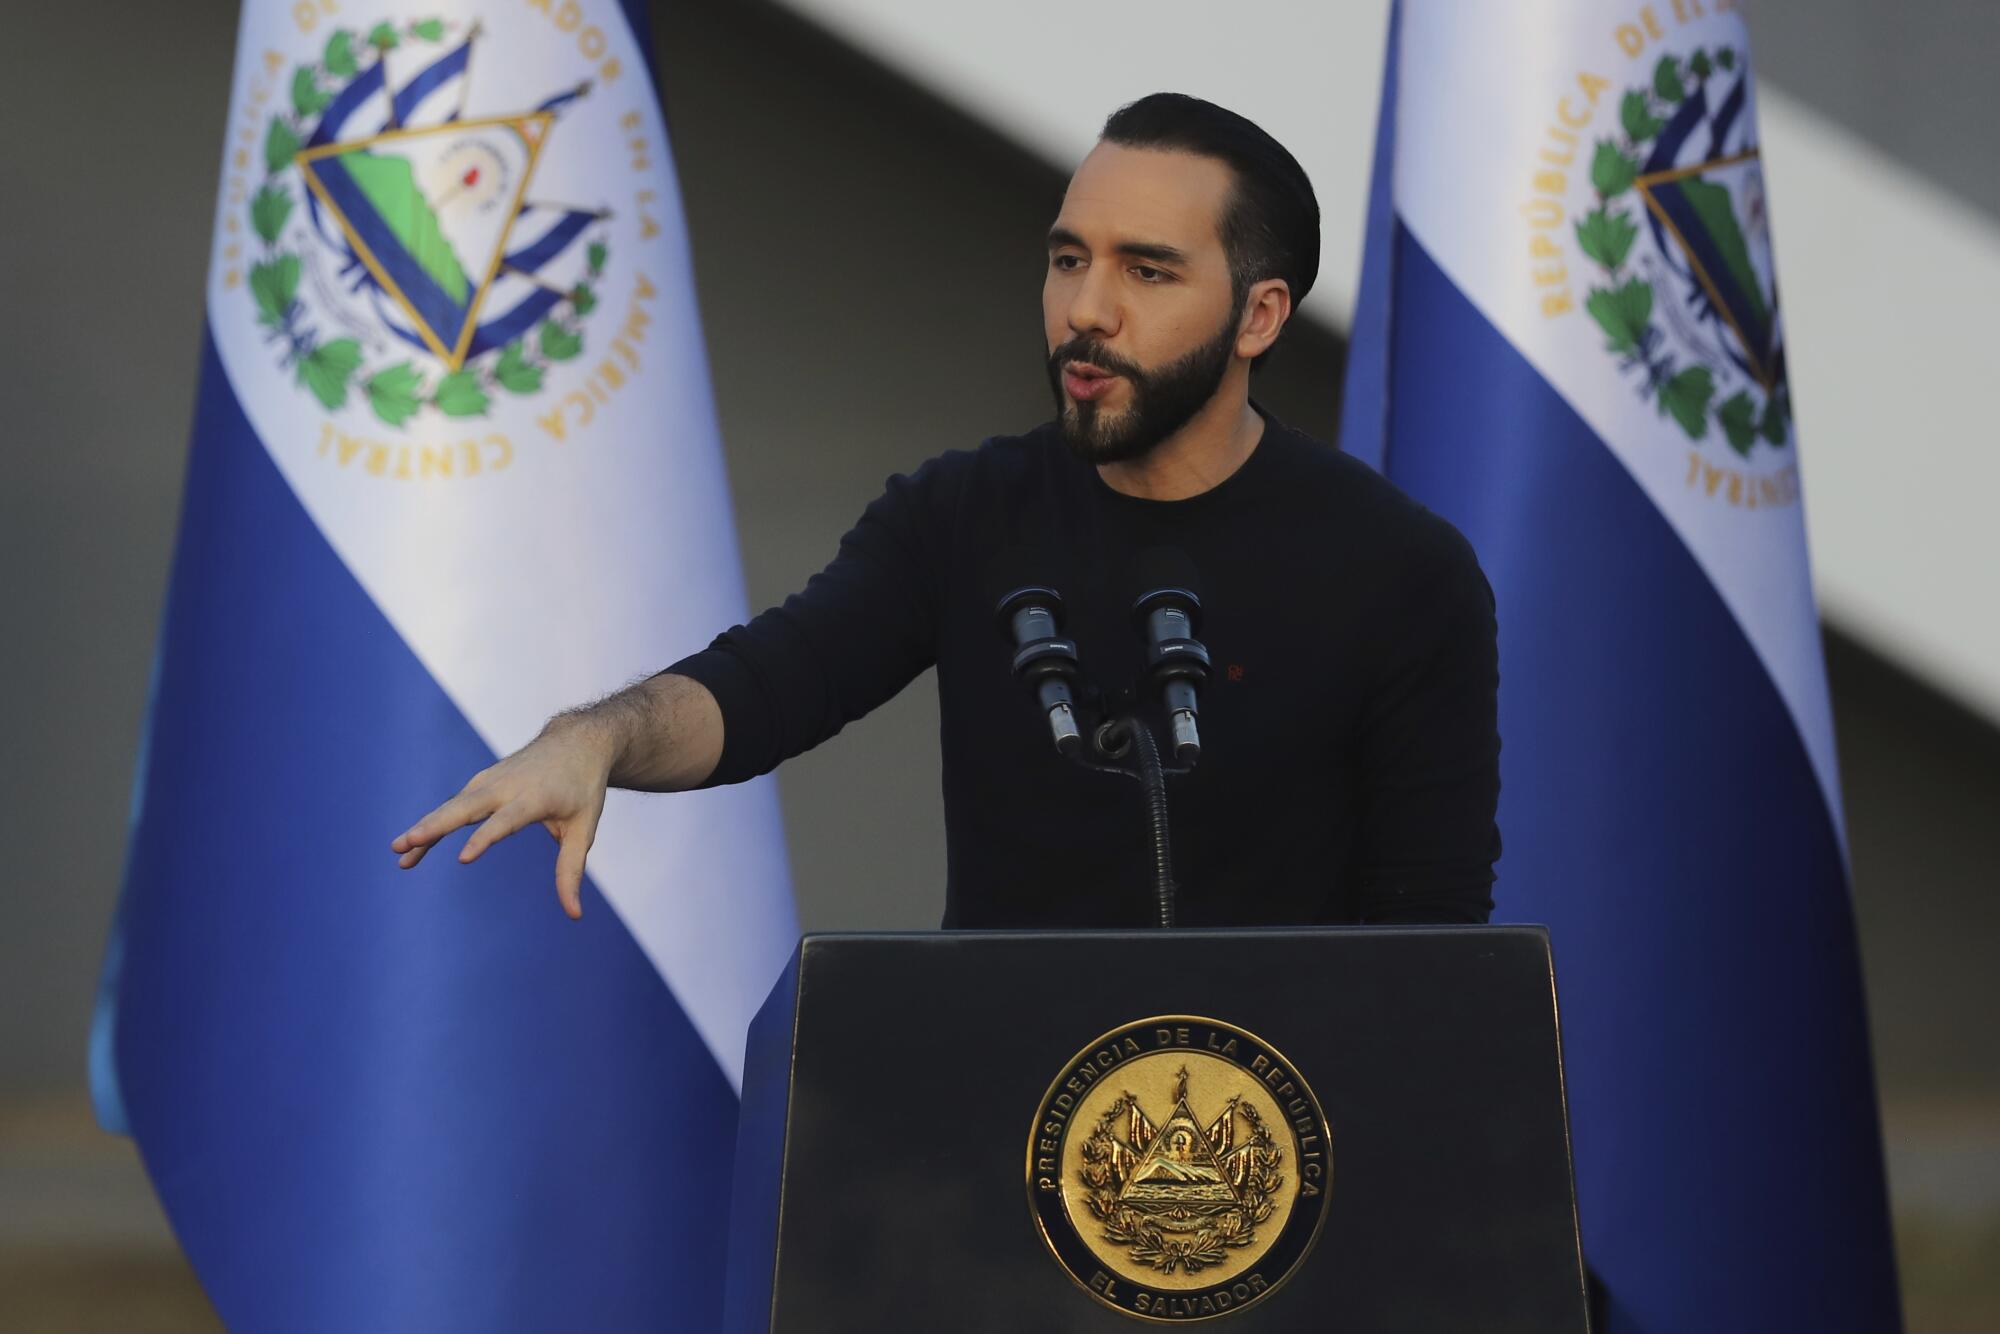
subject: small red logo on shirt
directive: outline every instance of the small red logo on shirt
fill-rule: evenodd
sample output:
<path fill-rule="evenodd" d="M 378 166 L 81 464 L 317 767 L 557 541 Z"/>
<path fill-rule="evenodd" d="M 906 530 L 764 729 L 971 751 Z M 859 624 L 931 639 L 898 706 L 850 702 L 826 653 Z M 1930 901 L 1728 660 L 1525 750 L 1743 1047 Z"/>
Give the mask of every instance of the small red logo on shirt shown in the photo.
<path fill-rule="evenodd" d="M 1226 668 L 1226 679 L 1232 682 L 1239 682 L 1244 679 L 1245 669 L 1241 664 L 1229 664 Z"/>

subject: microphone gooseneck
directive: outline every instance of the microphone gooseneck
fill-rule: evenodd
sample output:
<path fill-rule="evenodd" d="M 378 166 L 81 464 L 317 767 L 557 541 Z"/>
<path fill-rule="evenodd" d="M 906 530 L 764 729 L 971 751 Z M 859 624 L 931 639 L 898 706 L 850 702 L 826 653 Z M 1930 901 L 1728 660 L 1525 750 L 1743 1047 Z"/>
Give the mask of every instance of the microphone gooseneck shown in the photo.
<path fill-rule="evenodd" d="M 1139 716 L 1122 716 L 1102 723 L 1092 736 L 1095 749 L 1113 764 L 1080 761 L 1091 767 L 1133 778 L 1140 783 L 1146 814 L 1152 861 L 1152 883 L 1157 927 L 1168 928 L 1175 925 L 1178 885 L 1174 876 L 1171 850 L 1169 801 L 1157 741 L 1150 726 Z M 1130 755 L 1135 757 L 1129 767 L 1121 763 Z"/>
<path fill-rule="evenodd" d="M 1177 886 L 1174 876 L 1171 852 L 1168 799 L 1157 743 L 1150 728 L 1142 720 L 1134 719 L 1131 727 L 1139 777 L 1146 808 L 1150 846 L 1153 858 L 1153 883 L 1157 926 L 1168 929 L 1175 925 Z"/>

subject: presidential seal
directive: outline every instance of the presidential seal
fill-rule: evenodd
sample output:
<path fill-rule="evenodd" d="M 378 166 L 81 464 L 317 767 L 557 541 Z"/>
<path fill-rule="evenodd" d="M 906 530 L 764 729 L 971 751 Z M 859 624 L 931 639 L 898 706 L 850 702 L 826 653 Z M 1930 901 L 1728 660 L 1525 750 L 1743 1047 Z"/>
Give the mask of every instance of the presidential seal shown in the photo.
<path fill-rule="evenodd" d="M 1093 1298 L 1129 1315 L 1163 1321 L 1200 1320 L 1233 1313 L 1259 1301 L 1285 1280 L 1306 1256 L 1324 1220 L 1331 1170 L 1329 1133 L 1319 1104 L 1299 1072 L 1267 1042 L 1228 1023 L 1195 1016 L 1168 1015 L 1140 1020 L 1100 1037 L 1069 1060 L 1043 1097 L 1027 1143 L 1027 1187 L 1035 1223 L 1057 1260 Z"/>

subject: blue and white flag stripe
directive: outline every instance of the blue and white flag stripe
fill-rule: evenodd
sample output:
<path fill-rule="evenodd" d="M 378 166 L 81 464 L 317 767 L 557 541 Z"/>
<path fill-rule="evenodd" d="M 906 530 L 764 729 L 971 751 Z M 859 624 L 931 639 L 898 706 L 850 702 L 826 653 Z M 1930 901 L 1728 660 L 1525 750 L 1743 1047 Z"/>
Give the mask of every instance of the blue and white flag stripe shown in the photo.
<path fill-rule="evenodd" d="M 463 372 L 491 401 L 455 415 L 429 402 L 398 423 L 359 376 L 414 365 L 428 394 L 450 369 L 421 359 L 338 275 L 345 256 L 299 206 L 271 249 L 301 256 L 290 354 L 252 299 L 239 217 L 258 188 L 226 144 L 196 422 L 135 805 L 127 886 L 110 948 L 92 1062 L 102 1117 L 132 1131 L 178 1237 L 230 1329 L 299 1331 L 710 1328 L 719 1314 L 722 1235 L 745 1028 L 796 938 L 782 834 L 770 781 L 664 799 L 612 793 L 591 858 L 584 921 L 571 926 L 553 904 L 553 844 L 530 829 L 463 869 L 444 851 L 413 873 L 398 872 L 386 840 L 485 766 L 532 738 L 548 714 L 667 664 L 745 613 L 744 598 L 671 157 L 635 17 L 610 0 L 581 0 L 577 26 L 532 9 L 485 18 L 467 114 L 514 114 L 590 77 L 594 95 L 566 104 L 533 172 L 531 197 L 608 201 L 589 234 L 607 245 L 591 312 L 565 315 L 583 350 L 537 360 L 538 382 L 507 389 L 484 363 Z M 311 64 L 329 34 L 300 34 L 290 5 L 250 3 L 239 34 L 232 126 L 282 107 L 292 61 Z M 345 334 L 364 365 L 333 409 L 312 392 L 303 359 Z M 462 35 L 474 16 L 449 3 L 424 7 Z M 282 162 L 262 184 L 304 197 Z"/>
<path fill-rule="evenodd" d="M 1402 0 L 1392 25 L 1342 442 L 1467 533 L 1496 591 L 1501 641 L 1504 853 L 1495 894 L 1500 919 L 1548 923 L 1557 966 L 1585 1259 L 1603 1286 L 1608 1331 L 1894 1331 L 1900 1322 L 1826 689 L 1798 506 L 1794 434 L 1735 450 L 1712 414 L 1695 437 L 1653 396 L 1659 379 L 1613 351 L 1586 302 L 1594 288 L 1649 274 L 1663 304 L 1678 299 L 1665 256 L 1600 244 L 1623 267 L 1605 279 L 1580 252 L 1575 228 L 1624 183 L 1591 170 L 1600 141 L 1629 154 L 1650 99 L 1622 108 L 1626 90 L 1651 86 L 1662 58 L 1749 50 L 1739 16 L 1655 5 L 1648 18 L 1566 0 L 1491 7 Z M 1719 159 L 1740 163 L 1754 147 L 1754 98 L 1745 63 L 1740 73 Z M 1675 305 L 1662 326 L 1702 318 Z"/>

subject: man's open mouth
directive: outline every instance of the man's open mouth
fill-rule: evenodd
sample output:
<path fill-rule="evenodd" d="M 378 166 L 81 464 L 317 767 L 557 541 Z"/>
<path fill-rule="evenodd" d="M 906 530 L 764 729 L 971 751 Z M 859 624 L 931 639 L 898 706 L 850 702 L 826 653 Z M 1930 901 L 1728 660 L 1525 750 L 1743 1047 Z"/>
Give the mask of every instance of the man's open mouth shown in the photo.
<path fill-rule="evenodd" d="M 1080 401 L 1094 400 L 1109 391 L 1120 377 L 1089 363 L 1072 361 L 1064 364 L 1063 371 L 1064 387 L 1071 397 Z"/>

